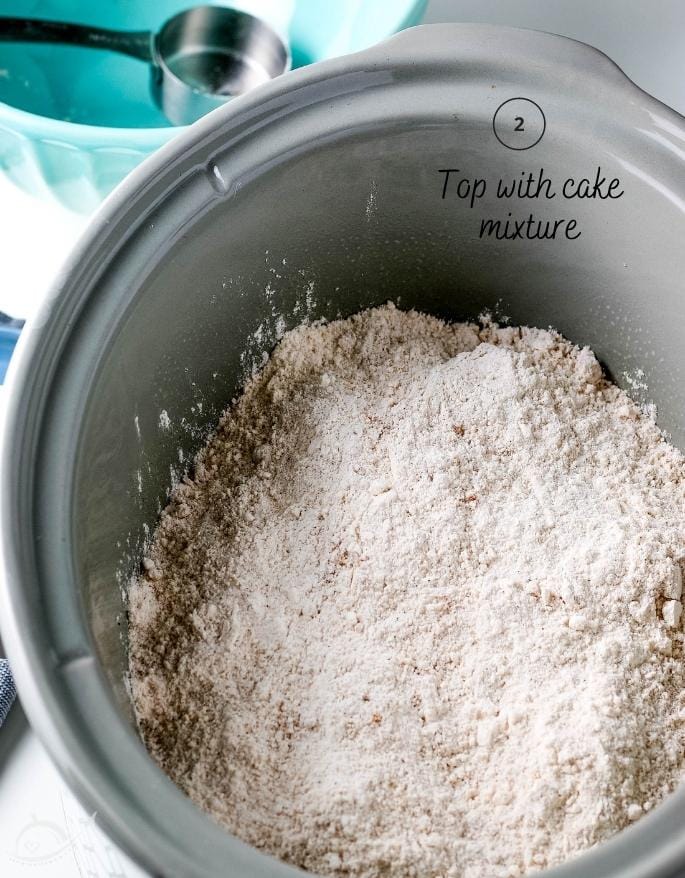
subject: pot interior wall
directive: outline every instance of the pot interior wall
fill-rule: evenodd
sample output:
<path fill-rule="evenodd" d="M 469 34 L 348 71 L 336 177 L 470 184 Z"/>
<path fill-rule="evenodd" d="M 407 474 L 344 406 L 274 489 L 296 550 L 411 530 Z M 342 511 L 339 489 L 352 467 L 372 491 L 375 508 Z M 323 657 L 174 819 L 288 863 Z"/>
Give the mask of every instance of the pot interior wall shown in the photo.
<path fill-rule="evenodd" d="M 74 491 L 74 559 L 92 635 L 117 702 L 131 715 L 124 682 L 126 658 L 124 590 L 174 479 L 186 471 L 222 411 L 282 333 L 305 319 L 333 319 L 388 300 L 454 320 L 475 319 L 485 309 L 516 324 L 552 325 L 575 342 L 591 345 L 617 382 L 657 405 L 661 425 L 685 448 L 685 396 L 681 334 L 685 316 L 678 262 L 682 259 L 683 209 L 650 176 L 597 142 L 590 152 L 582 136 L 568 137 L 561 126 L 548 137 L 544 152 L 506 150 L 494 141 L 487 149 L 457 140 L 453 129 L 441 124 L 401 124 L 343 134 L 286 157 L 188 218 L 178 203 L 169 205 L 116 258 L 128 266 L 118 282 L 128 307 L 107 332 L 88 390 Z M 460 177 L 496 179 L 544 169 L 555 181 L 593 174 L 598 164 L 607 177 L 619 176 L 625 195 L 618 200 L 519 200 L 512 205 L 494 197 L 493 186 L 473 207 L 451 187 Z M 500 240 L 479 236 L 481 218 L 506 218 L 509 210 L 517 217 L 575 218 L 582 235 L 574 240 Z M 444 168 L 469 169 L 455 174 L 443 199 Z M 145 242 L 153 226 L 166 242 L 161 248 Z"/>

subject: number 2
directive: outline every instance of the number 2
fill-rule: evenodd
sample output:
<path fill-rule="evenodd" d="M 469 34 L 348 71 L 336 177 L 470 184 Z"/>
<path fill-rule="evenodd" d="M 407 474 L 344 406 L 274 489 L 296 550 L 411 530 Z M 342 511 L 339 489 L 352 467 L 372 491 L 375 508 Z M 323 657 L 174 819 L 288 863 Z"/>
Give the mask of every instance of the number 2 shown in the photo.
<path fill-rule="evenodd" d="M 519 116 L 518 116 L 513 119 L 517 123 L 513 131 L 522 132 L 525 130 L 524 127 L 524 118 Z"/>

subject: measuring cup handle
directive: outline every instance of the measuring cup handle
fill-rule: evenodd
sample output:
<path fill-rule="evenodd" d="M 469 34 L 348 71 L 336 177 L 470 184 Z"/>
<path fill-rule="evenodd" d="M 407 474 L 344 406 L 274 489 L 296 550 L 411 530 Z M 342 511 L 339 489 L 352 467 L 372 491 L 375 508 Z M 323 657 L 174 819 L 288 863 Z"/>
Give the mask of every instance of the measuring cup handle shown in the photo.
<path fill-rule="evenodd" d="M 148 62 L 152 61 L 152 34 L 146 31 L 136 32 L 128 32 L 112 30 L 85 25 L 55 21 L 9 17 L 0 17 L 0 42 L 62 43 L 109 50 L 125 54 Z"/>

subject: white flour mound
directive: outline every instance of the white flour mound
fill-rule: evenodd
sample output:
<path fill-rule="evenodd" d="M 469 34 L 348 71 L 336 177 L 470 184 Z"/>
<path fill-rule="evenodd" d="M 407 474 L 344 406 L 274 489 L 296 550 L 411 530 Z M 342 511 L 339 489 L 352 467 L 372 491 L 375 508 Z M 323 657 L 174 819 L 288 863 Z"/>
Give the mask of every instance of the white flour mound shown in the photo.
<path fill-rule="evenodd" d="M 623 391 L 604 380 L 594 355 L 543 329 L 458 326 L 387 306 L 330 324 L 299 328 L 286 336 L 197 459 L 194 477 L 176 487 L 130 595 L 130 669 L 135 706 L 144 740 L 159 764 L 192 799 L 235 835 L 302 868 L 330 876 L 498 878 L 554 865 L 612 835 L 656 805 L 680 781 L 685 751 L 685 701 L 680 567 L 685 557 L 685 460 Z"/>

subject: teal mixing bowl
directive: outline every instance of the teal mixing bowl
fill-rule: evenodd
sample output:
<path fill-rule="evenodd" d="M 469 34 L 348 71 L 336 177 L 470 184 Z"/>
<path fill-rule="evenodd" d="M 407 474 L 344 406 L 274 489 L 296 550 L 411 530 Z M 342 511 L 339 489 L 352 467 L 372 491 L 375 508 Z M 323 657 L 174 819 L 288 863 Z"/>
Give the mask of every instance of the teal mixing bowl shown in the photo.
<path fill-rule="evenodd" d="M 0 50 L 0 168 L 23 189 L 38 196 L 54 198 L 68 208 L 83 213 L 89 213 L 143 159 L 183 129 L 170 126 L 150 97 L 148 67 L 135 59 L 79 47 L 6 44 Z M 325 4 L 317 0 L 236 0 L 217 4 L 239 7 L 260 16 L 288 35 L 294 68 L 362 49 L 421 19 L 427 0 L 341 0 Z M 158 0 L 154 3 L 138 3 L 126 0 L 30 0 L 15 0 L 2 6 L 4 14 L 81 22 L 112 28 L 156 30 L 170 16 L 193 5 L 193 0 Z"/>

